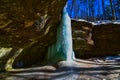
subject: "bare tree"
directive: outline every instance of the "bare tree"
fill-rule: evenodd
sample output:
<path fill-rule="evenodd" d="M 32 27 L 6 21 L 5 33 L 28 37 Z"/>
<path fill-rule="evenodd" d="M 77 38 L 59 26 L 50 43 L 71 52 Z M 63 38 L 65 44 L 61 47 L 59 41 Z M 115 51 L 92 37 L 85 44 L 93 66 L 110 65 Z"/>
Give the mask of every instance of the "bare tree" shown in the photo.
<path fill-rule="evenodd" d="M 103 14 L 103 19 L 106 19 L 105 9 L 104 0 L 102 0 L 102 4 Z"/>
<path fill-rule="evenodd" d="M 112 0 L 110 0 L 110 5 L 112 13 L 112 20 L 116 20 L 115 13 L 115 11 L 112 4 Z"/>

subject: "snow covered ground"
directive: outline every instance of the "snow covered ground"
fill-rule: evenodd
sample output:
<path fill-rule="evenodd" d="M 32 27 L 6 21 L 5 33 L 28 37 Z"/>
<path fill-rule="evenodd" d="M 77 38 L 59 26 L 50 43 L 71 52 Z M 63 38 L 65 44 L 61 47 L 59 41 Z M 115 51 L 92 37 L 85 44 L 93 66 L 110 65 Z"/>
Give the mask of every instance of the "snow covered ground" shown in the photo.
<path fill-rule="evenodd" d="M 97 61 L 99 62 L 94 61 L 86 60 L 79 59 L 73 66 L 69 67 L 58 68 L 52 65 L 48 65 L 37 67 L 35 67 L 24 69 L 24 71 L 13 72 L 9 73 L 8 72 L 2 73 L 0 75 L 0 80 L 120 80 L 120 66 L 119 68 L 120 63 L 118 62 L 114 63 L 112 62 L 110 63 L 105 61 L 101 62 Z"/>

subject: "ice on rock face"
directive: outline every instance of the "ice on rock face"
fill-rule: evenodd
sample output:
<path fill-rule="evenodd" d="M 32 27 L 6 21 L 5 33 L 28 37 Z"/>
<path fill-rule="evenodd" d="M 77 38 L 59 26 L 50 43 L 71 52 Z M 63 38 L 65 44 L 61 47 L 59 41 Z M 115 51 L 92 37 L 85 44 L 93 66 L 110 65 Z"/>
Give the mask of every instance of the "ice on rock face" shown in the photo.
<path fill-rule="evenodd" d="M 72 39 L 71 26 L 71 20 L 69 16 L 66 8 L 68 7 L 66 5 L 63 10 L 62 17 L 62 19 L 60 25 L 57 30 L 57 39 L 56 43 L 51 46 L 48 48 L 48 52 L 47 59 L 58 60 L 63 60 L 72 61 L 74 57 L 74 55 L 72 43 Z"/>

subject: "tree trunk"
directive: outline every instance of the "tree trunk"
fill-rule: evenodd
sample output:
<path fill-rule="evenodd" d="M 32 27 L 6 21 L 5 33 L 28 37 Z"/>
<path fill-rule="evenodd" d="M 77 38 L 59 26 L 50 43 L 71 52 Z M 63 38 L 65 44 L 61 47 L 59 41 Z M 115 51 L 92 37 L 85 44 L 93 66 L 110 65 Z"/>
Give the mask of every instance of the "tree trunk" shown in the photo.
<path fill-rule="evenodd" d="M 103 14 L 103 19 L 106 19 L 105 9 L 104 0 L 102 0 L 102 4 Z"/>
<path fill-rule="evenodd" d="M 115 13 L 114 13 L 115 15 L 116 20 L 117 19 L 117 15 L 116 12 L 117 13 L 115 5 L 115 0 L 113 0 L 113 6 Z"/>
<path fill-rule="evenodd" d="M 112 13 L 112 20 L 116 20 L 115 13 L 115 11 L 112 4 L 112 0 L 110 0 L 110 5 Z"/>

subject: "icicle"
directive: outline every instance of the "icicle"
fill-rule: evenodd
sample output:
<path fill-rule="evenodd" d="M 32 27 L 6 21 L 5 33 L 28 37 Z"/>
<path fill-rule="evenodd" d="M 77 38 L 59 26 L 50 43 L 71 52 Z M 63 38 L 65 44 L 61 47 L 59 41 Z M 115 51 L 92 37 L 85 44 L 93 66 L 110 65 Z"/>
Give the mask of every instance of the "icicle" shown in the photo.
<path fill-rule="evenodd" d="M 72 43 L 72 39 L 71 26 L 71 20 L 69 16 L 66 8 L 68 6 L 65 6 L 63 10 L 62 17 L 62 18 L 59 28 L 58 26 L 57 35 L 57 40 L 55 44 L 50 47 L 49 46 L 47 59 L 58 60 L 63 61 L 61 60 L 72 61 L 74 59 L 74 55 Z"/>

